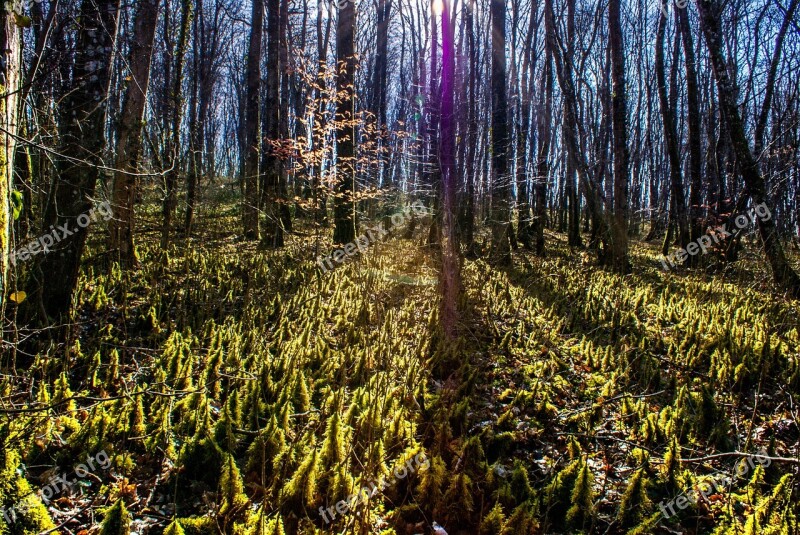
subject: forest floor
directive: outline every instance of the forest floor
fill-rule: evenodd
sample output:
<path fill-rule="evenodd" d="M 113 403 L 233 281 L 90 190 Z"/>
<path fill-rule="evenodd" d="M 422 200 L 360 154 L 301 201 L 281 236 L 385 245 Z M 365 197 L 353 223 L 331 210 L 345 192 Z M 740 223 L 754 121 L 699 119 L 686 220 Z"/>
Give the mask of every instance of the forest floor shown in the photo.
<path fill-rule="evenodd" d="M 715 274 L 662 272 L 654 245 L 633 244 L 634 274 L 622 277 L 594 267 L 586 253 L 568 248 L 562 235 L 549 233 L 546 258 L 516 250 L 512 270 L 497 270 L 482 260 L 465 260 L 460 339 L 445 342 L 437 330 L 437 269 L 434 252 L 422 246 L 422 225 L 410 240 L 396 232 L 331 272 L 319 270 L 316 257 L 331 247 L 301 228 L 279 252 L 236 240 L 237 207 L 223 198 L 198 217 L 197 237 L 176 241 L 166 256 L 159 251 L 156 207 L 142 217 L 141 268 L 128 272 L 108 268 L 102 254 L 90 254 L 79 287 L 79 311 L 67 345 L 46 346 L 35 337 L 19 345 L 16 378 L 5 380 L 3 398 L 17 410 L 2 430 L 9 452 L 1 470 L 42 490 L 54 474 L 68 472 L 89 455 L 107 454 L 109 460 L 46 500 L 51 519 L 37 525 L 92 532 L 120 498 L 132 516 L 135 532 L 206 533 L 433 533 L 434 522 L 449 534 L 596 533 L 760 533 L 767 524 L 778 533 L 797 533 L 800 432 L 796 400 L 800 387 L 800 316 L 797 303 L 775 297 L 757 251 L 745 249 L 735 269 Z M 28 533 L 19 521 L 10 524 L 10 533 Z M 352 496 L 365 485 L 371 492 L 359 499 Z M 0 498 L 13 492 L 0 481 Z M 103 250 L 98 232 L 92 250 Z"/>

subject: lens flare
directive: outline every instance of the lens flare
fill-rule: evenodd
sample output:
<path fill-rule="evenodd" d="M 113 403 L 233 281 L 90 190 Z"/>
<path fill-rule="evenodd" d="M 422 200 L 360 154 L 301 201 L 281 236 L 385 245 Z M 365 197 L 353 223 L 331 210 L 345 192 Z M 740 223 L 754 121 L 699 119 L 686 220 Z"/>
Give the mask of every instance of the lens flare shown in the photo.
<path fill-rule="evenodd" d="M 434 12 L 437 16 L 441 16 L 443 14 L 444 10 L 444 0 L 434 0 L 433 3 L 433 8 Z"/>

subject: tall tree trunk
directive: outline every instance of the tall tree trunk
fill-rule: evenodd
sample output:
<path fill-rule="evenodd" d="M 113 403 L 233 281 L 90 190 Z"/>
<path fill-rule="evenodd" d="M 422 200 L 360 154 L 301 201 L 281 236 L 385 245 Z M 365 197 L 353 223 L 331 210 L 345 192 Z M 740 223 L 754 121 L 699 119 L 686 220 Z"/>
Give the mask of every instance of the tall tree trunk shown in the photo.
<path fill-rule="evenodd" d="M 208 43 L 207 22 L 202 0 L 197 7 L 197 14 L 193 22 L 194 45 L 193 62 L 192 87 L 190 105 L 189 138 L 189 167 L 187 179 L 186 206 L 184 217 L 183 232 L 186 237 L 190 236 L 194 220 L 197 192 L 201 175 L 204 167 L 205 143 L 204 137 L 206 124 L 208 102 L 212 88 L 211 74 L 215 57 L 215 50 L 208 50 L 209 45 L 213 47 L 216 43 Z"/>
<path fill-rule="evenodd" d="M 9 264 L 15 264 L 16 260 L 9 262 L 12 216 L 10 208 L 10 197 L 12 186 L 16 140 L 18 103 L 17 104 L 17 92 L 20 76 L 21 42 L 18 28 L 11 9 L 1 9 L 0 14 L 0 92 L 0 162 L 0 320 L 4 317 L 6 298 L 9 292 L 8 277 L 11 268 Z M 2 330 L 0 330 L 0 343 L 2 343 Z"/>
<path fill-rule="evenodd" d="M 431 35 L 431 49 L 429 69 L 429 94 L 425 104 L 428 116 L 426 141 L 427 145 L 425 172 L 426 181 L 425 186 L 432 196 L 431 203 L 432 211 L 438 216 L 432 218 L 428 234 L 428 246 L 435 248 L 440 247 L 441 211 L 441 163 L 438 157 L 439 144 L 438 140 L 440 123 L 440 86 L 438 78 L 438 69 L 439 23 L 436 16 L 436 0 L 430 1 L 431 9 L 430 25 Z"/>
<path fill-rule="evenodd" d="M 279 96 L 280 108 L 278 131 L 275 140 L 283 142 L 289 139 L 289 134 L 290 74 L 288 33 L 289 13 L 289 0 L 281 0 L 280 6 L 279 37 L 278 43 L 279 47 L 279 69 L 281 80 Z M 279 178 L 277 193 L 278 204 L 277 208 L 282 226 L 281 231 L 292 232 L 292 226 L 290 206 L 288 200 L 288 186 L 287 157 L 283 156 L 278 159 Z M 283 235 L 278 239 L 273 241 L 277 244 L 283 244 Z"/>
<path fill-rule="evenodd" d="M 162 251 L 167 249 L 177 202 L 177 185 L 180 168 L 180 157 L 181 129 L 184 108 L 183 87 L 183 79 L 185 67 L 185 60 L 188 47 L 189 35 L 193 14 L 193 0 L 182 0 L 181 25 L 173 65 L 170 110 L 171 115 L 170 136 L 167 146 L 167 156 L 170 164 L 165 179 L 165 195 L 162 210 L 163 221 L 161 241 Z"/>
<path fill-rule="evenodd" d="M 253 0 L 252 7 L 251 30 L 247 63 L 246 80 L 246 100 L 243 120 L 245 133 L 245 153 L 243 167 L 244 197 L 243 212 L 244 237 L 249 240 L 259 240 L 259 208 L 261 204 L 259 190 L 260 183 L 259 176 L 260 155 L 261 97 L 261 66 L 264 13 L 264 0 Z M 277 17 L 279 12 L 270 10 L 269 17 Z M 271 80 L 278 74 L 274 71 L 269 74 Z M 272 9 L 275 0 L 270 0 L 270 9 Z"/>
<path fill-rule="evenodd" d="M 314 91 L 316 103 L 312 135 L 312 150 L 316 151 L 317 155 L 313 165 L 312 193 L 314 201 L 315 222 L 319 225 L 325 224 L 327 220 L 327 191 L 322 182 L 322 171 L 325 158 L 327 119 L 325 111 L 327 103 L 327 82 L 325 76 L 332 17 L 328 17 L 324 31 L 322 23 L 322 3 L 328 0 L 318 0 L 317 9 L 317 56 L 318 61 L 316 81 Z"/>
<path fill-rule="evenodd" d="M 537 162 L 537 172 L 534 184 L 534 210 L 535 214 L 533 227 L 534 241 L 534 251 L 539 256 L 543 256 L 545 247 L 544 232 L 546 214 L 547 186 L 550 180 L 550 170 L 549 161 L 551 149 L 552 131 L 553 88 L 552 53 L 546 42 L 545 47 L 545 62 L 541 80 L 539 109 L 537 114 L 539 131 L 539 148 Z"/>
<path fill-rule="evenodd" d="M 118 24 L 119 0 L 82 0 L 71 88 L 60 105 L 63 116 L 61 123 L 59 154 L 72 156 L 69 160 L 59 156 L 55 161 L 56 172 L 54 188 L 46 207 L 44 225 L 45 232 L 61 232 L 61 239 L 49 254 L 42 256 L 36 274 L 43 310 L 49 316 L 57 317 L 68 314 L 78 279 L 80 262 L 88 233 L 88 222 L 101 166 L 106 144 L 105 135 L 107 112 L 107 102 Z"/>
<path fill-rule="evenodd" d="M 744 125 L 738 111 L 738 103 L 735 97 L 738 91 L 735 81 L 730 78 L 725 57 L 722 48 L 719 3 L 708 0 L 696 0 L 701 24 L 718 88 L 720 109 L 727 125 L 735 154 L 740 167 L 748 194 L 756 205 L 764 205 L 773 213 L 773 207 L 768 198 L 764 180 L 746 138 Z M 771 218 L 757 218 L 757 224 L 764 248 L 766 258 L 771 268 L 776 285 L 796 297 L 800 297 L 800 279 L 787 260 L 780 241 L 775 220 Z"/>
<path fill-rule="evenodd" d="M 353 242 L 356 234 L 355 193 L 355 91 L 354 87 L 356 62 L 355 51 L 355 32 L 356 14 L 354 1 L 340 4 L 337 28 L 337 110 L 336 117 L 337 125 L 336 140 L 337 144 L 336 181 L 334 204 L 334 213 L 335 225 L 333 239 L 334 243 L 341 244 Z"/>
<path fill-rule="evenodd" d="M 697 67 L 693 41 L 687 9 L 678 9 L 678 23 L 682 37 L 685 60 L 687 95 L 687 108 L 688 122 L 690 193 L 689 209 L 690 223 L 690 241 L 695 241 L 702 235 L 703 201 L 702 197 L 703 189 L 702 173 L 703 169 L 702 138 Z"/>
<path fill-rule="evenodd" d="M 112 205 L 115 215 L 110 222 L 110 246 L 122 268 L 130 268 L 138 263 L 133 237 L 135 216 L 134 205 L 136 194 L 137 178 L 134 174 L 140 172 L 140 162 L 142 151 L 142 131 L 150 78 L 151 66 L 160 0 L 142 0 L 137 9 L 134 24 L 133 37 L 128 57 L 130 73 L 118 131 L 117 154 L 115 162 L 115 175 L 112 198 Z"/>
<path fill-rule="evenodd" d="M 281 133 L 283 104 L 280 99 L 287 96 L 281 94 L 281 80 L 282 76 L 281 57 L 282 24 L 281 19 L 281 0 L 268 0 L 268 11 L 267 84 L 265 108 L 265 143 L 263 148 L 264 158 L 264 184 L 263 205 L 265 209 L 265 224 L 263 242 L 266 246 L 275 248 L 284 246 L 284 236 L 280 205 L 283 200 L 282 189 L 282 163 L 275 144 L 281 141 Z"/>
<path fill-rule="evenodd" d="M 371 75 L 371 94 L 370 110 L 374 117 L 376 144 L 375 185 L 379 186 L 381 177 L 386 184 L 386 174 L 388 163 L 387 152 L 389 148 L 388 144 L 387 117 L 387 92 L 389 28 L 392 0 L 377 0 L 376 48 L 373 71 Z"/>
<path fill-rule="evenodd" d="M 679 147 L 675 123 L 674 108 L 671 104 L 668 96 L 665 69 L 664 46 L 667 22 L 666 5 L 666 0 L 661 0 L 661 13 L 657 29 L 655 53 L 655 68 L 657 89 L 664 133 L 664 144 L 668 159 L 670 174 L 671 196 L 670 201 L 671 211 L 670 224 L 676 225 L 678 230 L 678 243 L 684 249 L 689 242 L 689 233 L 685 202 Z M 667 254 L 672 235 L 669 228 L 664 242 L 663 253 Z M 677 72 L 675 66 L 679 58 L 673 57 L 673 73 Z M 675 51 L 679 50 L 676 43 Z M 675 39 L 680 39 L 677 33 Z"/>
<path fill-rule="evenodd" d="M 532 96 L 531 83 L 528 78 L 533 79 L 533 57 L 534 53 L 533 48 L 534 36 L 538 27 L 536 14 L 538 2 L 533 2 L 531 9 L 531 14 L 523 51 L 523 62 L 521 70 L 520 89 L 520 109 L 519 126 L 517 132 L 517 168 L 516 173 L 518 220 L 518 238 L 526 248 L 531 249 L 531 208 L 529 196 L 528 161 L 529 142 L 531 122 L 531 100 Z"/>
<path fill-rule="evenodd" d="M 475 213 L 475 205 L 476 157 L 478 141 L 477 101 L 478 63 L 475 29 L 475 0 L 465 0 L 466 34 L 469 53 L 468 96 L 467 125 L 466 140 L 467 144 L 465 188 L 465 200 L 461 218 L 463 241 L 467 254 L 473 257 L 475 248 L 474 235 Z"/>
<path fill-rule="evenodd" d="M 567 197 L 568 215 L 568 245 L 572 247 L 580 247 L 582 244 L 580 233 L 580 205 L 576 180 L 576 170 L 571 158 L 566 158 L 565 195 Z M 567 42 L 566 49 L 568 57 L 574 57 L 575 45 L 575 0 L 567 0 Z M 569 117 L 565 105 L 562 112 L 564 125 Z"/>
<path fill-rule="evenodd" d="M 507 266 L 511 264 L 510 239 L 510 206 L 511 188 L 508 164 L 510 146 L 509 141 L 506 78 L 506 0 L 491 0 L 492 52 L 491 98 L 492 112 L 492 193 L 491 218 L 492 245 L 491 258 L 494 263 Z"/>
<path fill-rule="evenodd" d="M 628 227 L 629 155 L 627 125 L 627 92 L 625 84 L 625 57 L 620 8 L 621 0 L 609 0 L 609 38 L 611 59 L 612 97 L 611 101 L 614 160 L 614 196 L 613 235 L 612 268 L 619 273 L 627 273 L 631 267 L 628 258 Z"/>
<path fill-rule="evenodd" d="M 457 309 L 461 285 L 459 248 L 456 230 L 456 201 L 457 175 L 455 161 L 456 138 L 455 127 L 455 34 L 450 16 L 449 0 L 444 0 L 442 15 L 442 75 L 441 80 L 439 158 L 441 163 L 443 207 L 442 214 L 442 267 L 440 285 L 442 299 L 440 315 L 445 336 L 451 340 L 456 337 L 457 331 L 458 313 Z"/>

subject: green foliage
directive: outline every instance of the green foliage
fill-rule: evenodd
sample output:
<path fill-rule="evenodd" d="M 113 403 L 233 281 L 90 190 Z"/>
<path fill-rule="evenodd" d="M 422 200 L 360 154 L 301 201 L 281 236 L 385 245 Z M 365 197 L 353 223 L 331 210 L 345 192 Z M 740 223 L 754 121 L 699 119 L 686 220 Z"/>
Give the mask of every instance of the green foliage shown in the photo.
<path fill-rule="evenodd" d="M 185 531 L 181 526 L 179 522 L 174 520 L 167 527 L 164 532 L 164 535 L 185 535 Z"/>
<path fill-rule="evenodd" d="M 106 512 L 101 526 L 100 535 L 130 535 L 130 530 L 131 516 L 121 499 L 115 502 Z"/>
<path fill-rule="evenodd" d="M 647 488 L 648 482 L 644 467 L 634 472 L 630 480 L 619 505 L 618 519 L 621 525 L 627 527 L 631 527 L 637 525 L 645 515 L 647 515 L 651 506 L 651 502 L 647 494 Z"/>
<path fill-rule="evenodd" d="M 401 241 L 317 278 L 309 242 L 266 252 L 223 240 L 171 247 L 164 272 L 151 269 L 147 260 L 162 255 L 153 244 L 142 243 L 142 271 L 95 270 L 82 273 L 77 300 L 94 304 L 84 310 L 99 326 L 65 345 L 67 357 L 44 348 L 30 367 L 37 371 L 26 397 L 6 386 L 2 396 L 21 408 L 36 409 L 66 400 L 49 415 L 23 414 L 14 423 L 16 451 L 28 452 L 24 462 L 35 467 L 55 458 L 67 466 L 87 450 L 113 452 L 140 493 L 159 474 L 157 493 L 168 496 L 178 518 L 164 528 L 171 534 L 249 533 L 266 534 L 342 532 L 419 533 L 435 518 L 452 533 L 576 533 L 611 529 L 646 534 L 663 521 L 653 504 L 687 491 L 716 470 L 731 471 L 732 462 L 684 463 L 681 459 L 732 449 L 734 434 L 753 429 L 750 447 L 771 439 L 785 449 L 780 423 L 785 407 L 775 394 L 800 388 L 799 327 L 788 305 L 763 294 L 698 277 L 675 278 L 654 273 L 625 276 L 580 268 L 562 251 L 505 273 L 478 260 L 463 263 L 470 336 L 448 345 L 437 332 L 438 319 L 434 265 L 410 242 Z M 691 510 L 692 529 L 719 529 L 719 533 L 794 533 L 797 529 L 796 482 L 781 465 L 755 471 Z M 378 491 L 367 504 L 325 526 L 318 513 L 412 460 L 423 451 L 431 464 Z M 3 499 L 30 491 L 19 457 L 0 485 Z M 117 498 L 126 486 L 98 471 L 105 492 Z M 40 502 L 38 524 L 25 533 L 37 533 L 53 526 Z M 689 530 L 680 514 L 668 521 L 675 530 Z M 85 491 L 95 493 L 100 484 L 91 477 Z M 123 398 L 100 403 L 87 401 L 111 396 Z M 760 400 L 754 423 L 752 399 Z"/>
<path fill-rule="evenodd" d="M 567 522 L 571 525 L 577 528 L 583 528 L 592 517 L 593 513 L 593 476 L 587 464 L 584 463 L 577 475 L 571 496 L 571 506 L 567 513 Z"/>
<path fill-rule="evenodd" d="M 14 449 L 4 449 L 0 453 L 0 507 L 3 511 L 0 515 L 0 533 L 11 535 L 34 535 L 54 528 L 55 526 L 44 505 L 35 493 L 28 482 L 21 474 L 20 457 Z M 0 428 L 0 434 L 5 442 L 8 432 L 8 428 Z M 7 524 L 5 517 L 12 521 Z"/>

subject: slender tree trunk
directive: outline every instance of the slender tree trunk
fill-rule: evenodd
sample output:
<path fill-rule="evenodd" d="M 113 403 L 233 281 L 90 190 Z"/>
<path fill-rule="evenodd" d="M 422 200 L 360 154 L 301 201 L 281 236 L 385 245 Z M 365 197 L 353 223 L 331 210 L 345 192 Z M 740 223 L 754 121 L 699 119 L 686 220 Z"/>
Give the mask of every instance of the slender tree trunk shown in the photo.
<path fill-rule="evenodd" d="M 290 78 L 288 30 L 289 14 L 289 0 L 281 0 L 280 7 L 280 17 L 278 30 L 279 34 L 278 44 L 279 48 L 279 71 L 281 81 L 278 99 L 280 103 L 279 110 L 280 110 L 277 134 L 274 139 L 281 142 L 288 140 L 289 136 L 289 128 Z M 281 232 L 292 232 L 292 224 L 288 188 L 287 156 L 284 155 L 278 158 L 278 168 L 277 207 L 282 228 Z M 273 241 L 276 247 L 283 244 L 283 235 Z"/>
<path fill-rule="evenodd" d="M 525 40 L 520 83 L 520 110 L 519 125 L 517 133 L 517 169 L 516 176 L 518 216 L 518 238 L 528 250 L 532 248 L 531 237 L 531 208 L 529 196 L 528 161 L 529 142 L 531 122 L 531 84 L 528 79 L 533 77 L 533 43 L 537 18 L 534 14 L 537 10 L 537 2 L 533 2 L 531 10 L 532 14 L 529 18 L 529 24 Z"/>
<path fill-rule="evenodd" d="M 611 60 L 612 96 L 611 100 L 614 160 L 614 199 L 613 230 L 614 241 L 612 255 L 612 266 L 615 271 L 626 274 L 631 268 L 628 258 L 628 225 L 629 201 L 628 197 L 629 183 L 629 157 L 627 122 L 627 92 L 625 84 L 625 57 L 620 8 L 621 0 L 609 0 L 609 36 Z"/>
<path fill-rule="evenodd" d="M 355 111 L 355 93 L 354 89 L 356 60 L 355 53 L 355 32 L 356 14 L 354 2 L 349 1 L 339 6 L 339 18 L 337 28 L 337 63 L 338 67 L 337 82 L 337 140 L 336 183 L 334 205 L 335 227 L 333 237 L 334 244 L 342 244 L 354 242 L 356 233 L 356 220 L 354 196 L 355 192 L 355 137 L 356 133 L 354 117 Z"/>
<path fill-rule="evenodd" d="M 689 212 L 690 241 L 696 241 L 703 233 L 702 223 L 703 215 L 702 201 L 703 185 L 702 175 L 703 165 L 701 119 L 699 97 L 697 66 L 693 41 L 687 9 L 678 9 L 678 23 L 682 37 L 685 60 L 687 100 L 690 189 Z"/>
<path fill-rule="evenodd" d="M 461 223 L 464 246 L 468 255 L 473 256 L 475 247 L 474 236 L 475 208 L 475 192 L 476 168 L 475 164 L 478 145 L 477 96 L 478 73 L 477 75 L 478 62 L 474 24 L 475 14 L 475 0 L 466 0 L 465 8 L 467 43 L 469 51 L 468 100 L 466 141 L 467 139 L 466 174 L 465 180 L 466 184 L 465 199 Z"/>
<path fill-rule="evenodd" d="M 371 95 L 370 110 L 374 116 L 376 143 L 375 185 L 379 187 L 381 178 L 386 182 L 386 174 L 388 163 L 387 153 L 388 149 L 387 112 L 387 87 L 389 27 L 392 1 L 388 0 L 378 0 L 377 6 L 376 47 L 373 71 L 371 75 Z"/>
<path fill-rule="evenodd" d="M 667 155 L 670 172 L 671 195 L 670 202 L 671 210 L 670 225 L 676 225 L 678 230 L 678 244 L 684 249 L 689 242 L 689 234 L 685 203 L 684 190 L 679 149 L 675 123 L 674 106 L 671 106 L 667 91 L 664 52 L 664 43 L 667 23 L 666 8 L 666 0 L 661 0 L 662 7 L 657 30 L 655 53 L 655 68 L 657 89 L 664 133 L 664 144 Z M 664 242 L 663 253 L 667 254 L 671 241 L 672 234 L 668 228 L 667 236 Z M 673 73 L 677 72 L 675 68 L 677 56 L 673 60 Z M 679 50 L 676 43 L 675 51 Z"/>
<path fill-rule="evenodd" d="M 259 240 L 259 214 L 258 210 L 260 205 L 259 185 L 261 105 L 261 58 L 264 18 L 264 0 L 254 0 L 252 6 L 251 30 L 247 63 L 246 80 L 246 101 L 243 120 L 245 133 L 245 156 L 243 167 L 244 196 L 243 215 L 244 233 L 246 240 Z M 278 74 L 273 71 L 269 75 L 272 80 Z M 270 18 L 279 14 L 270 12 Z M 274 2 L 270 0 L 270 9 Z"/>
<path fill-rule="evenodd" d="M 265 108 L 265 143 L 263 148 L 264 158 L 263 172 L 264 176 L 264 191 L 262 204 L 265 208 L 265 224 L 263 242 L 266 246 L 275 248 L 284 246 L 284 236 L 280 205 L 284 199 L 282 193 L 282 163 L 275 143 L 281 142 L 282 110 L 281 80 L 282 74 L 281 63 L 281 0 L 268 0 L 268 11 L 267 84 Z"/>
<path fill-rule="evenodd" d="M 72 78 L 72 88 L 65 97 L 61 106 L 63 117 L 60 138 L 59 154 L 71 156 L 79 160 L 56 158 L 55 163 L 56 171 L 54 189 L 45 209 L 44 232 L 61 232 L 62 239 L 55 245 L 50 253 L 41 257 L 34 282 L 40 291 L 43 310 L 48 316 L 57 317 L 68 314 L 78 279 L 80 262 L 87 236 L 94 196 L 106 143 L 104 134 L 107 116 L 107 102 L 118 24 L 119 0 L 84 0 L 81 5 L 78 36 Z"/>
<path fill-rule="evenodd" d="M 744 125 L 739 114 L 738 103 L 735 97 L 738 91 L 734 80 L 730 78 L 727 68 L 727 63 L 722 49 L 719 4 L 708 0 L 696 0 L 700 18 L 700 23 L 705 39 L 718 88 L 720 109 L 728 127 L 734 151 L 743 176 L 747 192 L 756 205 L 764 205 L 772 214 L 774 208 L 768 198 L 764 180 L 760 172 L 758 164 L 751 151 L 745 135 Z M 764 248 L 766 258 L 771 268 L 776 285 L 796 297 L 800 297 L 800 279 L 787 260 L 780 241 L 775 220 L 771 218 L 757 218 L 757 224 Z"/>
<path fill-rule="evenodd" d="M 187 179 L 186 206 L 184 217 L 183 232 L 186 237 L 190 236 L 193 224 L 197 197 L 197 190 L 204 165 L 205 142 L 204 138 L 207 114 L 208 99 L 210 98 L 211 73 L 214 60 L 216 56 L 213 52 L 208 50 L 206 27 L 207 21 L 202 0 L 197 6 L 197 14 L 193 22 L 194 46 L 192 84 L 192 91 L 190 103 L 189 146 L 189 167 Z"/>
<path fill-rule="evenodd" d="M 568 245 L 572 247 L 580 247 L 582 244 L 580 233 L 580 205 L 577 185 L 576 182 L 576 170 L 571 158 L 566 158 L 565 194 L 567 198 L 568 212 Z M 575 0 L 567 0 L 567 53 L 569 57 L 574 57 L 575 45 Z M 569 117 L 565 106 L 562 112 L 564 125 Z"/>
<path fill-rule="evenodd" d="M 167 250 L 177 202 L 177 188 L 180 166 L 180 160 L 181 128 L 184 108 L 183 87 L 183 78 L 191 24 L 193 16 L 193 0 L 183 0 L 182 7 L 181 24 L 175 56 L 171 93 L 170 112 L 171 112 L 170 139 L 167 145 L 167 155 L 170 165 L 165 178 L 165 196 L 162 209 L 163 223 L 161 241 L 161 250 Z"/>
<path fill-rule="evenodd" d="M 599 184 L 593 179 L 579 142 L 577 130 L 579 119 L 576 94 L 571 67 L 562 55 L 557 41 L 555 19 L 552 0 L 545 0 L 545 29 L 550 49 L 553 55 L 557 76 L 563 97 L 563 103 L 565 116 L 563 125 L 565 142 L 567 149 L 568 156 L 578 175 L 582 192 L 586 200 L 587 214 L 594 228 L 594 234 L 589 246 L 597 251 L 598 259 L 601 264 L 606 263 L 606 257 L 611 239 L 609 225 L 604 212 L 604 202 Z M 602 248 L 598 246 L 597 240 L 601 242 Z"/>
<path fill-rule="evenodd" d="M 0 88 L 0 145 L 0 320 L 4 317 L 6 297 L 9 293 L 8 274 L 16 263 L 16 258 L 10 258 L 12 215 L 9 209 L 14 165 L 14 158 L 16 142 L 14 137 L 17 130 L 17 90 L 20 79 L 20 50 L 21 46 L 19 29 L 15 22 L 12 11 L 8 9 L 1 9 L 0 14 L 0 73 L 3 79 Z M 2 330 L 0 330 L 0 343 L 2 343 Z"/>
<path fill-rule="evenodd" d="M 140 162 L 142 151 L 142 131 L 150 78 L 151 66 L 160 0 L 142 0 L 137 9 L 134 25 L 134 32 L 128 59 L 130 74 L 119 126 L 112 203 L 114 216 L 110 222 L 110 246 L 121 266 L 126 269 L 135 266 L 138 262 L 133 238 L 135 215 L 134 206 L 136 195 L 137 177 L 132 174 L 140 171 Z"/>
<path fill-rule="evenodd" d="M 539 111 L 537 114 L 539 131 L 539 148 L 537 162 L 537 172 L 534 184 L 534 208 L 535 214 L 533 227 L 534 241 L 534 251 L 539 256 L 543 256 L 545 247 L 544 232 L 546 217 L 547 186 L 550 180 L 550 170 L 549 161 L 551 150 L 552 130 L 553 87 L 552 52 L 546 42 L 545 47 L 545 61 L 541 79 Z"/>
<path fill-rule="evenodd" d="M 491 258 L 494 263 L 507 266 L 511 264 L 510 239 L 510 208 L 509 204 L 511 195 L 510 178 L 508 170 L 509 149 L 508 118 L 506 87 L 506 0 L 491 0 L 492 50 L 492 74 L 491 78 L 492 114 L 492 194 L 491 217 L 492 245 Z"/>
<path fill-rule="evenodd" d="M 328 17 L 324 32 L 322 24 L 322 2 L 328 0 L 318 0 L 317 29 L 317 42 L 318 62 L 316 84 L 314 90 L 316 105 L 312 136 L 312 149 L 318 153 L 313 164 L 312 194 L 314 199 L 314 206 L 315 222 L 319 225 L 324 225 L 327 220 L 327 190 L 322 181 L 322 172 L 325 156 L 327 121 L 325 110 L 327 104 L 326 89 L 327 82 L 325 76 L 327 65 L 328 46 L 331 32 L 331 17 Z"/>
<path fill-rule="evenodd" d="M 440 247 L 441 217 L 441 190 L 442 178 L 441 163 L 438 157 L 439 144 L 440 110 L 440 86 L 438 76 L 439 23 L 436 19 L 435 0 L 430 2 L 431 8 L 430 26 L 431 34 L 431 51 L 429 69 L 429 93 L 426 105 L 428 117 L 426 142 L 427 146 L 425 173 L 426 181 L 425 186 L 432 195 L 431 204 L 432 210 L 437 216 L 432 218 L 428 234 L 428 246 L 434 248 Z"/>
<path fill-rule="evenodd" d="M 455 339 L 457 334 L 458 306 L 461 289 L 460 260 L 456 229 L 456 191 L 458 178 L 455 162 L 456 137 L 455 132 L 455 33 L 452 24 L 449 0 L 444 0 L 442 16 L 442 32 L 443 58 L 440 109 L 440 120 L 439 157 L 441 163 L 443 199 L 442 224 L 442 267 L 440 286 L 442 298 L 440 315 L 445 336 L 449 339 Z"/>

